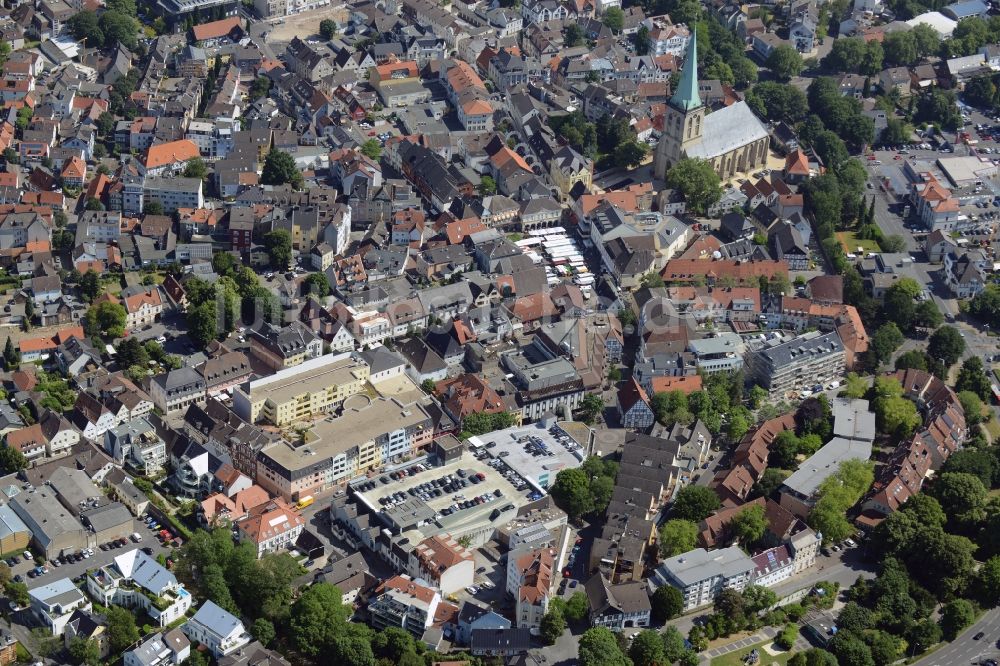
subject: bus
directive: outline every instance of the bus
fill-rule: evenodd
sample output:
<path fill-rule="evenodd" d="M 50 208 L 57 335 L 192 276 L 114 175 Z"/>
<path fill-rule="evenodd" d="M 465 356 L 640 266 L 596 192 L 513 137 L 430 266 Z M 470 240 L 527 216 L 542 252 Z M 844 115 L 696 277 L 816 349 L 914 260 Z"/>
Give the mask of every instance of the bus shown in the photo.
<path fill-rule="evenodd" d="M 313 504 L 315 500 L 310 494 L 299 499 L 296 504 L 296 508 L 300 510 L 304 509 Z"/>

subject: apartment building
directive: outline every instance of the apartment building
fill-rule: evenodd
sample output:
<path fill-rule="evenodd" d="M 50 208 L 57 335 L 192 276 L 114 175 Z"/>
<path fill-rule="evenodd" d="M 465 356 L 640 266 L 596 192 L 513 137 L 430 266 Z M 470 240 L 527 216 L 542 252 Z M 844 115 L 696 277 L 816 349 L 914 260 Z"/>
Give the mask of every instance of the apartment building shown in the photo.
<path fill-rule="evenodd" d="M 258 559 L 268 552 L 276 552 L 293 544 L 304 530 L 305 521 L 299 513 L 295 511 L 280 497 L 249 509 L 246 516 L 236 521 L 235 525 L 240 541 L 248 541 L 256 546 Z"/>
<path fill-rule="evenodd" d="M 323 341 L 299 321 L 293 321 L 289 326 L 278 326 L 264 323 L 259 330 L 251 330 L 248 334 L 251 354 L 273 370 L 279 370 L 296 366 L 308 360 L 315 359 L 322 355 Z"/>
<path fill-rule="evenodd" d="M 737 546 L 731 546 L 727 548 L 711 551 L 700 548 L 664 560 L 655 570 L 653 580 L 654 586 L 671 585 L 681 591 L 684 601 L 684 612 L 713 603 L 716 596 L 724 589 L 730 588 L 740 591 L 749 584 L 756 569 L 755 563 Z"/>
<path fill-rule="evenodd" d="M 705 374 L 713 374 L 721 372 L 733 373 L 742 369 L 744 361 L 743 355 L 745 350 L 743 342 L 740 336 L 734 333 L 721 333 L 713 337 L 693 340 L 688 343 L 688 350 L 694 354 L 697 368 Z"/>
<path fill-rule="evenodd" d="M 372 628 L 379 630 L 389 627 L 396 627 L 406 630 L 418 638 L 422 637 L 424 632 L 433 622 L 439 605 L 443 603 L 438 592 L 415 582 L 407 576 L 399 575 L 383 582 L 376 591 L 368 606 L 368 611 Z"/>
<path fill-rule="evenodd" d="M 151 202 L 157 202 L 162 205 L 164 214 L 172 214 L 180 208 L 204 208 L 203 180 L 195 178 L 174 178 L 148 177 L 144 180 L 143 189 L 143 207 Z"/>
<path fill-rule="evenodd" d="M 419 578 L 435 585 L 445 595 L 459 591 L 473 584 L 475 575 L 475 564 L 471 551 L 460 544 L 448 534 L 442 534 L 429 537 L 417 545 L 410 554 L 408 572 L 413 578 Z"/>
<path fill-rule="evenodd" d="M 818 331 L 811 331 L 786 342 L 775 340 L 749 355 L 749 376 L 758 384 L 774 395 L 781 395 L 788 391 L 826 383 L 843 375 L 846 368 L 846 359 L 844 346 L 837 332 L 822 334 Z"/>
<path fill-rule="evenodd" d="M 104 433 L 105 448 L 116 462 L 134 467 L 138 471 L 147 475 L 156 475 L 162 470 L 167 461 L 166 444 L 146 419 L 140 418 L 120 425 Z"/>
<path fill-rule="evenodd" d="M 195 616 L 183 625 L 182 629 L 191 641 L 205 645 L 217 659 L 230 654 L 249 643 L 253 639 L 239 619 L 209 600 L 204 603 Z"/>
<path fill-rule="evenodd" d="M 28 592 L 31 611 L 53 636 L 61 636 L 74 611 L 78 609 L 91 610 L 91 603 L 69 578 L 62 578 L 32 589 Z"/>
<path fill-rule="evenodd" d="M 527 546 L 511 551 L 508 555 L 506 591 L 515 598 L 515 623 L 518 628 L 538 628 L 542 618 L 548 610 L 557 563 L 555 550 L 548 548 L 533 549 Z"/>
<path fill-rule="evenodd" d="M 141 609 L 162 627 L 167 626 L 183 616 L 192 606 L 192 597 L 173 574 L 139 549 L 133 549 L 114 558 L 113 562 L 88 572 L 86 582 L 88 594 L 105 606 L 117 605 L 132 609 Z"/>
<path fill-rule="evenodd" d="M 350 353 L 322 356 L 279 371 L 273 375 L 246 382 L 233 390 L 233 412 L 250 423 L 264 422 L 279 426 L 286 425 L 336 408 L 349 396 L 362 392 L 368 380 L 370 369 L 364 361 Z"/>
<path fill-rule="evenodd" d="M 487 132 L 493 129 L 493 108 L 489 98 L 489 93 L 482 81 L 469 64 L 461 60 L 453 60 L 450 67 L 442 70 L 442 79 L 450 101 L 457 111 L 458 119 L 468 132 Z"/>
<path fill-rule="evenodd" d="M 154 377 L 150 382 L 150 394 L 155 406 L 165 413 L 187 409 L 190 405 L 205 400 L 206 388 L 205 378 L 194 368 L 185 366 Z"/>
<path fill-rule="evenodd" d="M 610 584 L 601 573 L 596 573 L 586 584 L 584 588 L 589 602 L 589 614 L 591 626 L 602 626 L 615 631 L 621 631 L 627 628 L 649 627 L 651 613 L 651 608 L 646 583 L 632 582 L 615 585 Z"/>
<path fill-rule="evenodd" d="M 294 443 L 285 441 L 260 451 L 258 458 L 257 483 L 273 494 L 279 495 L 289 501 L 297 501 L 300 497 L 321 492 L 389 462 L 411 455 L 428 446 L 433 440 L 433 420 L 419 404 L 406 405 L 389 398 L 368 399 L 366 395 L 358 397 L 363 406 L 346 408 L 342 415 L 318 422 L 305 432 L 301 441 Z"/>

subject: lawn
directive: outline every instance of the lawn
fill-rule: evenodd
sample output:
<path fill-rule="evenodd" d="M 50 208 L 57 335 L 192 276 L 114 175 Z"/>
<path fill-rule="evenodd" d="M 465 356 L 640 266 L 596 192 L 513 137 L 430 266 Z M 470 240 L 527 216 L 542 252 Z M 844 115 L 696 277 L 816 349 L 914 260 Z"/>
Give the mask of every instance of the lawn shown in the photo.
<path fill-rule="evenodd" d="M 847 254 L 856 253 L 859 246 L 866 252 L 880 252 L 879 244 L 873 240 L 863 240 L 858 238 L 854 232 L 837 232 L 836 236 Z"/>
<path fill-rule="evenodd" d="M 711 666 L 743 666 L 743 658 L 754 648 L 758 648 L 760 655 L 760 659 L 757 666 L 772 666 L 775 664 L 782 666 L 786 665 L 794 652 L 793 650 L 782 652 L 773 656 L 768 653 L 764 648 L 765 645 L 770 645 L 774 641 L 766 641 L 737 650 L 711 660 Z"/>

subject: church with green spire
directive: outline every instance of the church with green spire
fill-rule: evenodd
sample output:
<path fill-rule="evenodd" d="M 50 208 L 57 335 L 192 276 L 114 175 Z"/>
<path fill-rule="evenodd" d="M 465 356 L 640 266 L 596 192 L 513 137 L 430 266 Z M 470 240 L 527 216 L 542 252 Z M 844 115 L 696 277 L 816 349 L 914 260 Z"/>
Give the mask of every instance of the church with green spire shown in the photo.
<path fill-rule="evenodd" d="M 706 159 L 724 181 L 739 173 L 748 173 L 763 167 L 767 160 L 769 136 L 767 129 L 745 102 L 741 101 L 708 114 L 699 94 L 696 30 L 692 32 L 679 83 L 668 102 L 660 138 L 654 157 L 654 176 L 660 179 L 679 161 L 685 157 Z"/>

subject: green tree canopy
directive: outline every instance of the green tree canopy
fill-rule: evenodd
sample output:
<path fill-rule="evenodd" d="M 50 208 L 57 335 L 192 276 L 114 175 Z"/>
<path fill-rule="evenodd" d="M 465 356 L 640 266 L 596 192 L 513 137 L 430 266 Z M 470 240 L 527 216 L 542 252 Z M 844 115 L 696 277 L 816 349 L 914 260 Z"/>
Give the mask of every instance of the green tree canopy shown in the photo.
<path fill-rule="evenodd" d="M 619 646 L 614 634 L 608 629 L 604 627 L 596 627 L 586 631 L 580 638 L 578 652 L 579 663 L 583 666 L 629 666 L 630 662 Z"/>
<path fill-rule="evenodd" d="M 947 367 L 954 365 L 961 357 L 965 350 L 965 341 L 953 326 L 942 326 L 933 333 L 929 339 L 927 352 L 930 357 L 938 359 Z"/>
<path fill-rule="evenodd" d="M 780 45 L 772 50 L 768 56 L 765 64 L 772 72 L 779 81 L 787 81 L 794 77 L 798 76 L 802 70 L 804 64 L 801 56 L 795 48 L 789 45 Z"/>
<path fill-rule="evenodd" d="M 714 511 L 720 508 L 721 504 L 717 494 L 712 490 L 703 486 L 687 485 L 677 493 L 669 515 L 673 518 L 677 518 L 694 522 L 699 522 L 704 519 Z"/>
<path fill-rule="evenodd" d="M 703 214 L 707 209 L 721 197 L 721 180 L 710 163 L 705 160 L 686 158 L 681 160 L 668 171 L 665 177 L 667 186 L 681 192 L 685 198 L 689 209 Z"/>
<path fill-rule="evenodd" d="M 294 189 L 301 189 L 304 183 L 302 175 L 296 165 L 293 157 L 288 153 L 273 147 L 266 156 L 262 173 L 262 183 L 266 185 L 279 185 L 288 184 Z"/>
<path fill-rule="evenodd" d="M 659 532 L 659 548 L 661 557 L 668 558 L 690 551 L 696 547 L 698 534 L 698 528 L 697 524 L 688 520 L 675 518 L 664 523 Z"/>

